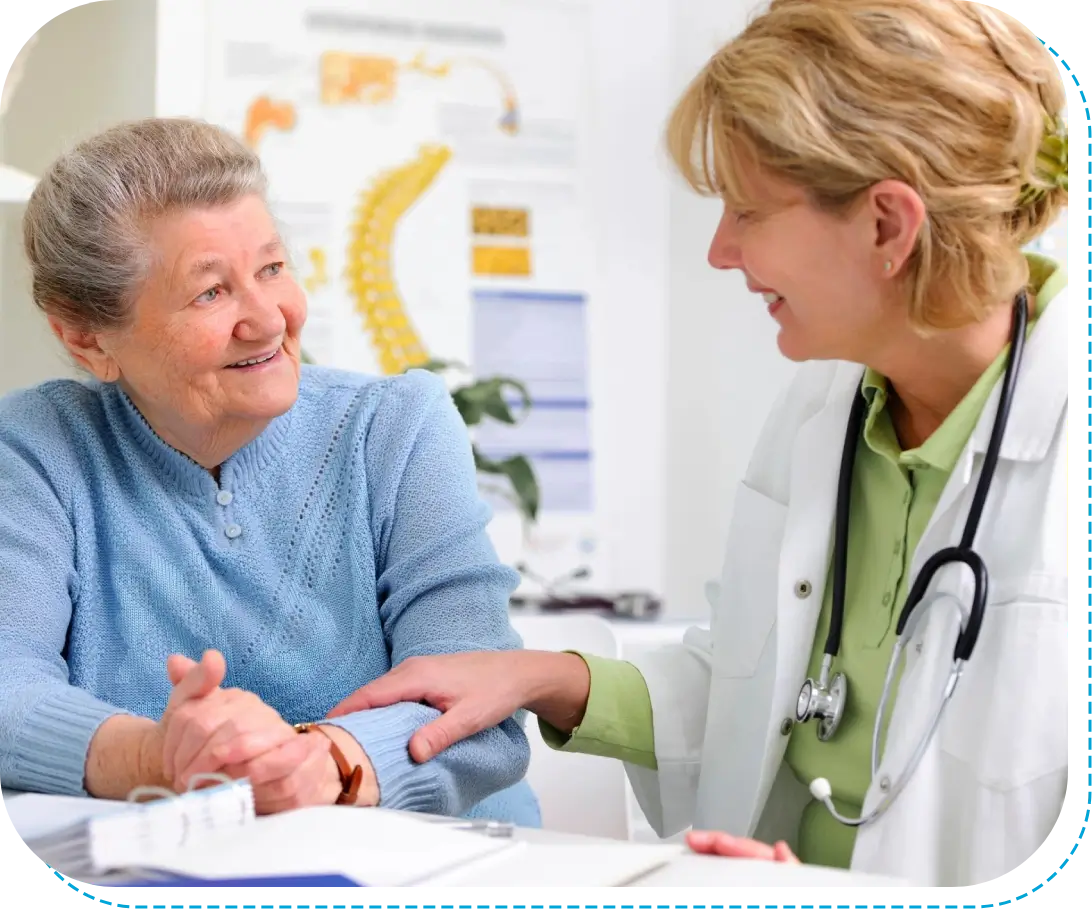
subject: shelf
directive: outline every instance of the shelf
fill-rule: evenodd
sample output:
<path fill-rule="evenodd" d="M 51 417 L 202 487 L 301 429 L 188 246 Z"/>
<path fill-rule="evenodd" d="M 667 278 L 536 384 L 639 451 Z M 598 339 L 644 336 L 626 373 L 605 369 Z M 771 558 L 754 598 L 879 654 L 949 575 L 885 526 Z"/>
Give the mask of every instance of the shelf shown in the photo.
<path fill-rule="evenodd" d="M 5 203 L 21 204 L 27 202 L 37 182 L 36 178 L 26 173 L 0 163 L 0 204 Z"/>

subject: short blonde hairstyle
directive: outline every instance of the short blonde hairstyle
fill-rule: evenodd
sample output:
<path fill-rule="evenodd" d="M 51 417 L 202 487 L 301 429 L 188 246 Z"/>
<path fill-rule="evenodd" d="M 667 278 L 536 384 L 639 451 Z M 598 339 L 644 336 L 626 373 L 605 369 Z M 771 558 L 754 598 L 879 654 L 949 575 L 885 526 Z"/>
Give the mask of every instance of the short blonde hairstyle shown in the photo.
<path fill-rule="evenodd" d="M 210 123 L 188 118 L 151 118 L 118 124 L 75 145 L 53 162 L 33 191 L 23 218 L 23 245 L 31 270 L 33 299 L 40 309 L 65 323 L 91 332 L 123 327 L 150 266 L 155 251 L 147 248 L 147 227 L 152 220 L 167 213 L 226 205 L 252 194 L 266 198 L 267 182 L 257 155 L 231 133 Z"/>
<path fill-rule="evenodd" d="M 916 189 L 928 214 L 907 269 L 910 320 L 919 331 L 953 328 L 983 319 L 998 301 L 1011 299 L 1029 278 L 1022 248 L 1045 231 L 1067 204 L 1065 92 L 1056 64 L 1037 38 L 1016 20 L 992 8 L 965 0 L 773 0 L 769 8 L 712 58 L 689 86 L 671 116 L 666 136 L 671 157 L 691 186 L 700 192 L 723 196 L 730 208 L 747 209 L 755 203 L 741 177 L 749 162 L 806 190 L 817 205 L 835 213 L 846 211 L 862 191 L 885 179 L 898 179 Z"/>

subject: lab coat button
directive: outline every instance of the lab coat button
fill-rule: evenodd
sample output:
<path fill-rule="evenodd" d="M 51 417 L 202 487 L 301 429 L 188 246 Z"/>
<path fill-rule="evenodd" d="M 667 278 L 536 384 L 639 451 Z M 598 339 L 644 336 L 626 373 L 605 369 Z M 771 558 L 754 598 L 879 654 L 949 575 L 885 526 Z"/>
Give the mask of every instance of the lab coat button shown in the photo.
<path fill-rule="evenodd" d="M 793 726 L 793 720 L 790 718 L 786 718 L 782 720 L 780 727 L 781 736 L 787 736 L 791 733 Z"/>
<path fill-rule="evenodd" d="M 881 791 L 886 792 L 890 789 L 890 783 L 889 778 L 885 776 L 880 779 L 879 783 L 879 787 Z"/>
<path fill-rule="evenodd" d="M 800 599 L 807 599 L 811 594 L 812 590 L 812 586 L 810 582 L 806 580 L 800 580 L 795 585 L 795 595 Z"/>

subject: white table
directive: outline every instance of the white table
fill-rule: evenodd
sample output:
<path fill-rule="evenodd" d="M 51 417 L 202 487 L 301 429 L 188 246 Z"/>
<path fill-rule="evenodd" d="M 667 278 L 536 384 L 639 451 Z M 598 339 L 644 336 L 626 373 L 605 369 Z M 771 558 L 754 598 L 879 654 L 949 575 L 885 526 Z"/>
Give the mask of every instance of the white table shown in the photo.
<path fill-rule="evenodd" d="M 695 856 L 680 850 L 679 855 L 667 864 L 630 882 L 625 886 L 646 887 L 715 886 L 879 886 L 901 883 L 866 875 L 861 875 L 830 869 Z M 515 839 L 542 846 L 567 847 L 597 845 L 608 845 L 613 849 L 643 849 L 640 845 L 548 831 L 517 828 L 512 833 Z M 58 799 L 56 807 L 50 809 L 50 824 L 54 827 L 86 817 L 105 804 L 88 799 Z M 490 886 L 498 884 L 498 875 L 504 874 L 498 864 L 485 863 L 470 877 L 460 881 L 461 886 Z M 118 885 L 139 879 L 130 875 L 114 874 L 95 882 L 103 886 Z M 554 861 L 550 882 L 565 886 L 564 863 Z M 327 851 L 319 837 L 308 839 L 308 846 L 323 853 Z M 416 819 L 425 819 L 440 823 L 457 823 L 454 819 L 412 815 Z M 42 832 L 43 825 L 36 820 L 19 829 Z M 19 797 L 22 793 L 4 792 L 5 802 Z M 540 854 L 534 857 L 540 862 L 549 855 Z M 515 853 L 512 860 L 517 861 L 519 854 Z"/>

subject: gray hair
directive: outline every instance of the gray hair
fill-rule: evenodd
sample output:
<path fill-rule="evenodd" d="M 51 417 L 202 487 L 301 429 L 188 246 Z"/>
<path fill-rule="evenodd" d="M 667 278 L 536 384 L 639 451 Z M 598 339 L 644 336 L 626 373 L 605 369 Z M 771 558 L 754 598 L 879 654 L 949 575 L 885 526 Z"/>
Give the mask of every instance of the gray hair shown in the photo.
<path fill-rule="evenodd" d="M 55 161 L 32 192 L 23 220 L 24 249 L 32 271 L 32 295 L 38 308 L 72 326 L 95 332 L 123 326 L 152 260 L 146 243 L 149 223 L 166 213 L 225 205 L 254 194 L 265 198 L 267 183 L 257 155 L 228 131 L 198 120 L 179 118 L 150 118 L 117 125 L 78 144 Z"/>

